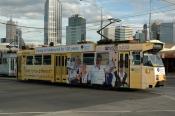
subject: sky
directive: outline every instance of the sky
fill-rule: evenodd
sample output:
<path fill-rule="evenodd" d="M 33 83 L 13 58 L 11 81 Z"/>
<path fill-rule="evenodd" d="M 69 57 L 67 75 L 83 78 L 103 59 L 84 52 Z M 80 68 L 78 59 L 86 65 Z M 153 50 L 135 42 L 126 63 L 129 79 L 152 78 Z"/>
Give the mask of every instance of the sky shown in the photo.
<path fill-rule="evenodd" d="M 87 21 L 87 40 L 93 41 L 95 42 L 100 39 L 100 36 L 95 32 L 100 28 L 101 10 L 103 15 L 104 25 L 108 23 L 107 19 L 112 18 L 117 18 L 121 19 L 121 23 L 117 23 L 114 25 L 126 25 L 132 27 L 134 32 L 142 29 L 143 24 L 147 23 L 148 25 L 149 20 L 150 4 L 150 0 L 81 0 L 83 1 L 77 0 L 60 0 L 63 6 L 63 22 L 62 20 L 63 25 L 62 29 L 63 35 L 62 40 L 63 38 L 63 44 L 65 44 L 66 34 L 66 28 L 68 21 L 67 19 L 74 14 L 79 14 L 84 17 Z M 34 42 L 43 43 L 44 39 L 44 25 L 44 5 L 46 0 L 0 0 L 0 23 L 5 23 L 12 17 L 13 19 L 18 25 L 23 26 L 36 27 L 41 29 L 28 28 L 20 27 L 23 33 L 23 38 L 25 42 Z M 151 11 L 152 13 L 151 18 L 151 22 L 157 21 L 162 22 L 170 22 L 174 21 L 175 17 L 175 0 L 151 0 Z M 0 24 L 0 38 L 4 38 L 6 35 L 6 27 L 4 24 Z"/>

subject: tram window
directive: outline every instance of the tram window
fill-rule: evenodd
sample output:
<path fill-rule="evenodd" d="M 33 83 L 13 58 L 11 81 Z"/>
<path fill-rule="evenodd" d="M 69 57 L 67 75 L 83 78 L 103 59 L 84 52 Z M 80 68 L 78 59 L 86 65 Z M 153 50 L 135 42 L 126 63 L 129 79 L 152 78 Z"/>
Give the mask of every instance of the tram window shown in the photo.
<path fill-rule="evenodd" d="M 94 53 L 87 53 L 83 54 L 83 63 L 87 65 L 94 65 L 94 55 L 95 57 Z"/>
<path fill-rule="evenodd" d="M 2 58 L 0 58 L 0 64 L 2 64 Z"/>
<path fill-rule="evenodd" d="M 120 54 L 119 67 L 122 68 L 123 68 L 124 63 L 123 60 L 123 54 Z"/>
<path fill-rule="evenodd" d="M 58 59 L 58 66 L 61 66 L 61 56 L 59 56 Z"/>
<path fill-rule="evenodd" d="M 133 64 L 136 65 L 140 65 L 141 63 L 141 61 L 140 52 L 133 52 Z"/>
<path fill-rule="evenodd" d="M 67 66 L 67 57 L 65 57 L 65 66 Z"/>
<path fill-rule="evenodd" d="M 56 56 L 56 66 L 60 66 L 61 64 L 61 56 Z"/>
<path fill-rule="evenodd" d="M 42 55 L 36 55 L 35 58 L 35 65 L 41 65 L 42 63 Z"/>
<path fill-rule="evenodd" d="M 3 64 L 7 64 L 7 58 L 3 58 Z"/>
<path fill-rule="evenodd" d="M 11 70 L 14 70 L 14 59 L 11 59 Z"/>
<path fill-rule="evenodd" d="M 125 68 L 128 68 L 128 64 L 129 58 L 128 54 L 125 54 Z"/>
<path fill-rule="evenodd" d="M 33 65 L 33 61 L 32 63 L 33 59 L 33 56 L 27 56 L 26 64 L 29 65 Z"/>
<path fill-rule="evenodd" d="M 149 56 L 144 55 L 143 60 L 143 65 L 146 66 L 152 66 L 152 64 L 148 57 Z"/>
<path fill-rule="evenodd" d="M 63 62 L 65 62 L 64 58 L 66 57 L 62 56 L 62 65 L 63 67 L 65 63 Z"/>
<path fill-rule="evenodd" d="M 51 55 L 44 55 L 43 58 L 43 65 L 51 65 Z"/>

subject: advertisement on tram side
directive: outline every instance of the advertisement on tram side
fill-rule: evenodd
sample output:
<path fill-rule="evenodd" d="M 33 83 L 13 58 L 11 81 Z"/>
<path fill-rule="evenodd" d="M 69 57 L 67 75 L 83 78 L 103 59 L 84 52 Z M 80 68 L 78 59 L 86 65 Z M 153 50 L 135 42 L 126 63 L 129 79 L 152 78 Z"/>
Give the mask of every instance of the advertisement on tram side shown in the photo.
<path fill-rule="evenodd" d="M 77 56 L 78 57 L 72 57 L 67 61 L 68 75 L 68 80 L 70 84 L 75 85 L 82 84 L 101 85 L 109 87 L 128 87 L 127 82 L 127 74 L 125 73 L 123 68 L 120 68 L 119 72 L 117 72 L 117 64 L 113 58 L 114 55 L 110 55 L 112 54 L 108 52 L 98 52 L 100 53 L 96 53 L 93 58 L 87 57 L 83 57 L 82 61 L 81 58 Z"/>

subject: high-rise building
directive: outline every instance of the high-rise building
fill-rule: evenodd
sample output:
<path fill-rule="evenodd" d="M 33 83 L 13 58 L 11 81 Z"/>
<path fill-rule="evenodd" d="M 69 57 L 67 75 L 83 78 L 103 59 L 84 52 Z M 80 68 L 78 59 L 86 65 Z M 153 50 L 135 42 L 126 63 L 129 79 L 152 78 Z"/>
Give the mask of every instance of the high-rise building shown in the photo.
<path fill-rule="evenodd" d="M 137 31 L 135 35 L 135 39 L 140 41 L 141 42 L 145 42 L 145 34 L 141 31 Z"/>
<path fill-rule="evenodd" d="M 147 28 L 148 28 L 147 24 L 144 24 L 143 27 L 143 32 L 145 36 L 144 39 L 145 37 L 145 41 L 148 40 L 148 32 Z"/>
<path fill-rule="evenodd" d="M 24 47 L 25 45 L 24 41 L 22 37 L 22 33 L 21 29 L 17 28 L 16 31 L 16 36 L 15 45 L 19 46 L 20 47 L 17 47 L 21 49 L 23 45 Z"/>
<path fill-rule="evenodd" d="M 160 41 L 167 43 L 170 43 L 175 44 L 175 23 L 173 22 L 171 23 L 161 23 L 160 26 Z"/>
<path fill-rule="evenodd" d="M 154 22 L 151 26 L 151 39 L 161 40 L 160 39 L 160 24 L 159 24 L 156 22 Z"/>
<path fill-rule="evenodd" d="M 118 40 L 132 40 L 133 39 L 133 35 L 132 37 L 133 33 L 133 32 L 132 28 L 131 28 L 127 26 L 117 26 L 115 30 L 115 39 Z"/>
<path fill-rule="evenodd" d="M 115 40 L 115 28 L 113 27 L 107 27 L 109 28 L 105 28 L 103 31 L 103 35 L 107 37 L 109 38 L 107 39 Z"/>
<path fill-rule="evenodd" d="M 86 41 L 86 19 L 85 19 L 77 14 L 75 15 L 74 15 L 70 17 L 69 16 L 68 26 L 66 28 L 66 44 L 69 45 L 73 44 L 77 44 L 77 42 Z"/>
<path fill-rule="evenodd" d="M 11 18 L 7 23 L 6 26 L 6 39 L 2 39 L 4 40 L 0 42 L 2 42 L 9 43 L 13 46 L 17 47 L 22 48 L 22 46 L 25 46 L 24 40 L 22 38 L 22 33 L 21 29 L 19 29 L 17 24 L 13 21 L 12 20 Z"/>
<path fill-rule="evenodd" d="M 61 44 L 62 40 L 62 6 L 60 1 L 58 0 L 46 0 L 45 7 L 44 24 L 44 43 L 45 45 L 49 45 L 52 41 L 54 44 L 54 45 Z"/>
<path fill-rule="evenodd" d="M 12 17 L 6 24 L 6 42 L 9 43 L 14 42 L 16 38 L 16 31 L 17 27 L 16 23 L 12 20 Z"/>

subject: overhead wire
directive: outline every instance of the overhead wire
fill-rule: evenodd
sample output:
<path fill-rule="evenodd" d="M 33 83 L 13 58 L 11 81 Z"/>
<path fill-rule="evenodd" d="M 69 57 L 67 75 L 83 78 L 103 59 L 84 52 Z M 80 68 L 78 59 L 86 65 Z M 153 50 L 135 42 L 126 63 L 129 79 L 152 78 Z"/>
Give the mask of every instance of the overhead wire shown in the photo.
<path fill-rule="evenodd" d="M 120 19 L 126 19 L 130 18 L 137 17 L 145 15 L 148 15 L 148 11 L 145 13 L 131 15 L 120 17 Z M 18 25 L 18 27 L 32 29 L 40 30 L 47 29 L 45 30 L 50 30 L 48 27 L 48 29 L 41 27 L 27 26 L 22 25 Z M 94 21 L 92 22 L 88 22 L 88 24 L 86 25 L 94 24 L 94 25 L 88 26 L 86 26 L 87 29 L 92 30 L 94 30 L 90 28 L 92 27 L 96 27 L 100 25 L 98 24 L 95 25 L 95 22 L 96 23 L 101 23 L 98 21 Z M 163 12 L 165 12 L 174 11 L 175 9 L 165 9 L 167 10 L 161 10 L 162 13 Z M 162 7 L 155 9 L 153 9 L 154 11 L 157 10 L 168 7 L 167 5 L 166 7 Z M 1 21 L 0 20 L 0 24 L 7 25 L 8 25 L 8 24 Z M 160 11 L 156 11 L 158 12 L 152 12 L 152 14 L 154 14 L 159 13 Z M 61 30 L 65 30 L 66 28 L 66 26 L 62 28 Z M 168 1 L 166 0 L 161 0 L 164 1 Z M 102 20 L 105 21 L 109 21 L 107 20 Z M 175 5 L 174 3 L 173 5 L 170 6 L 172 6 Z M 11 25 L 13 26 L 12 23 Z M 60 30 L 60 29 L 56 29 L 59 30 Z"/>

